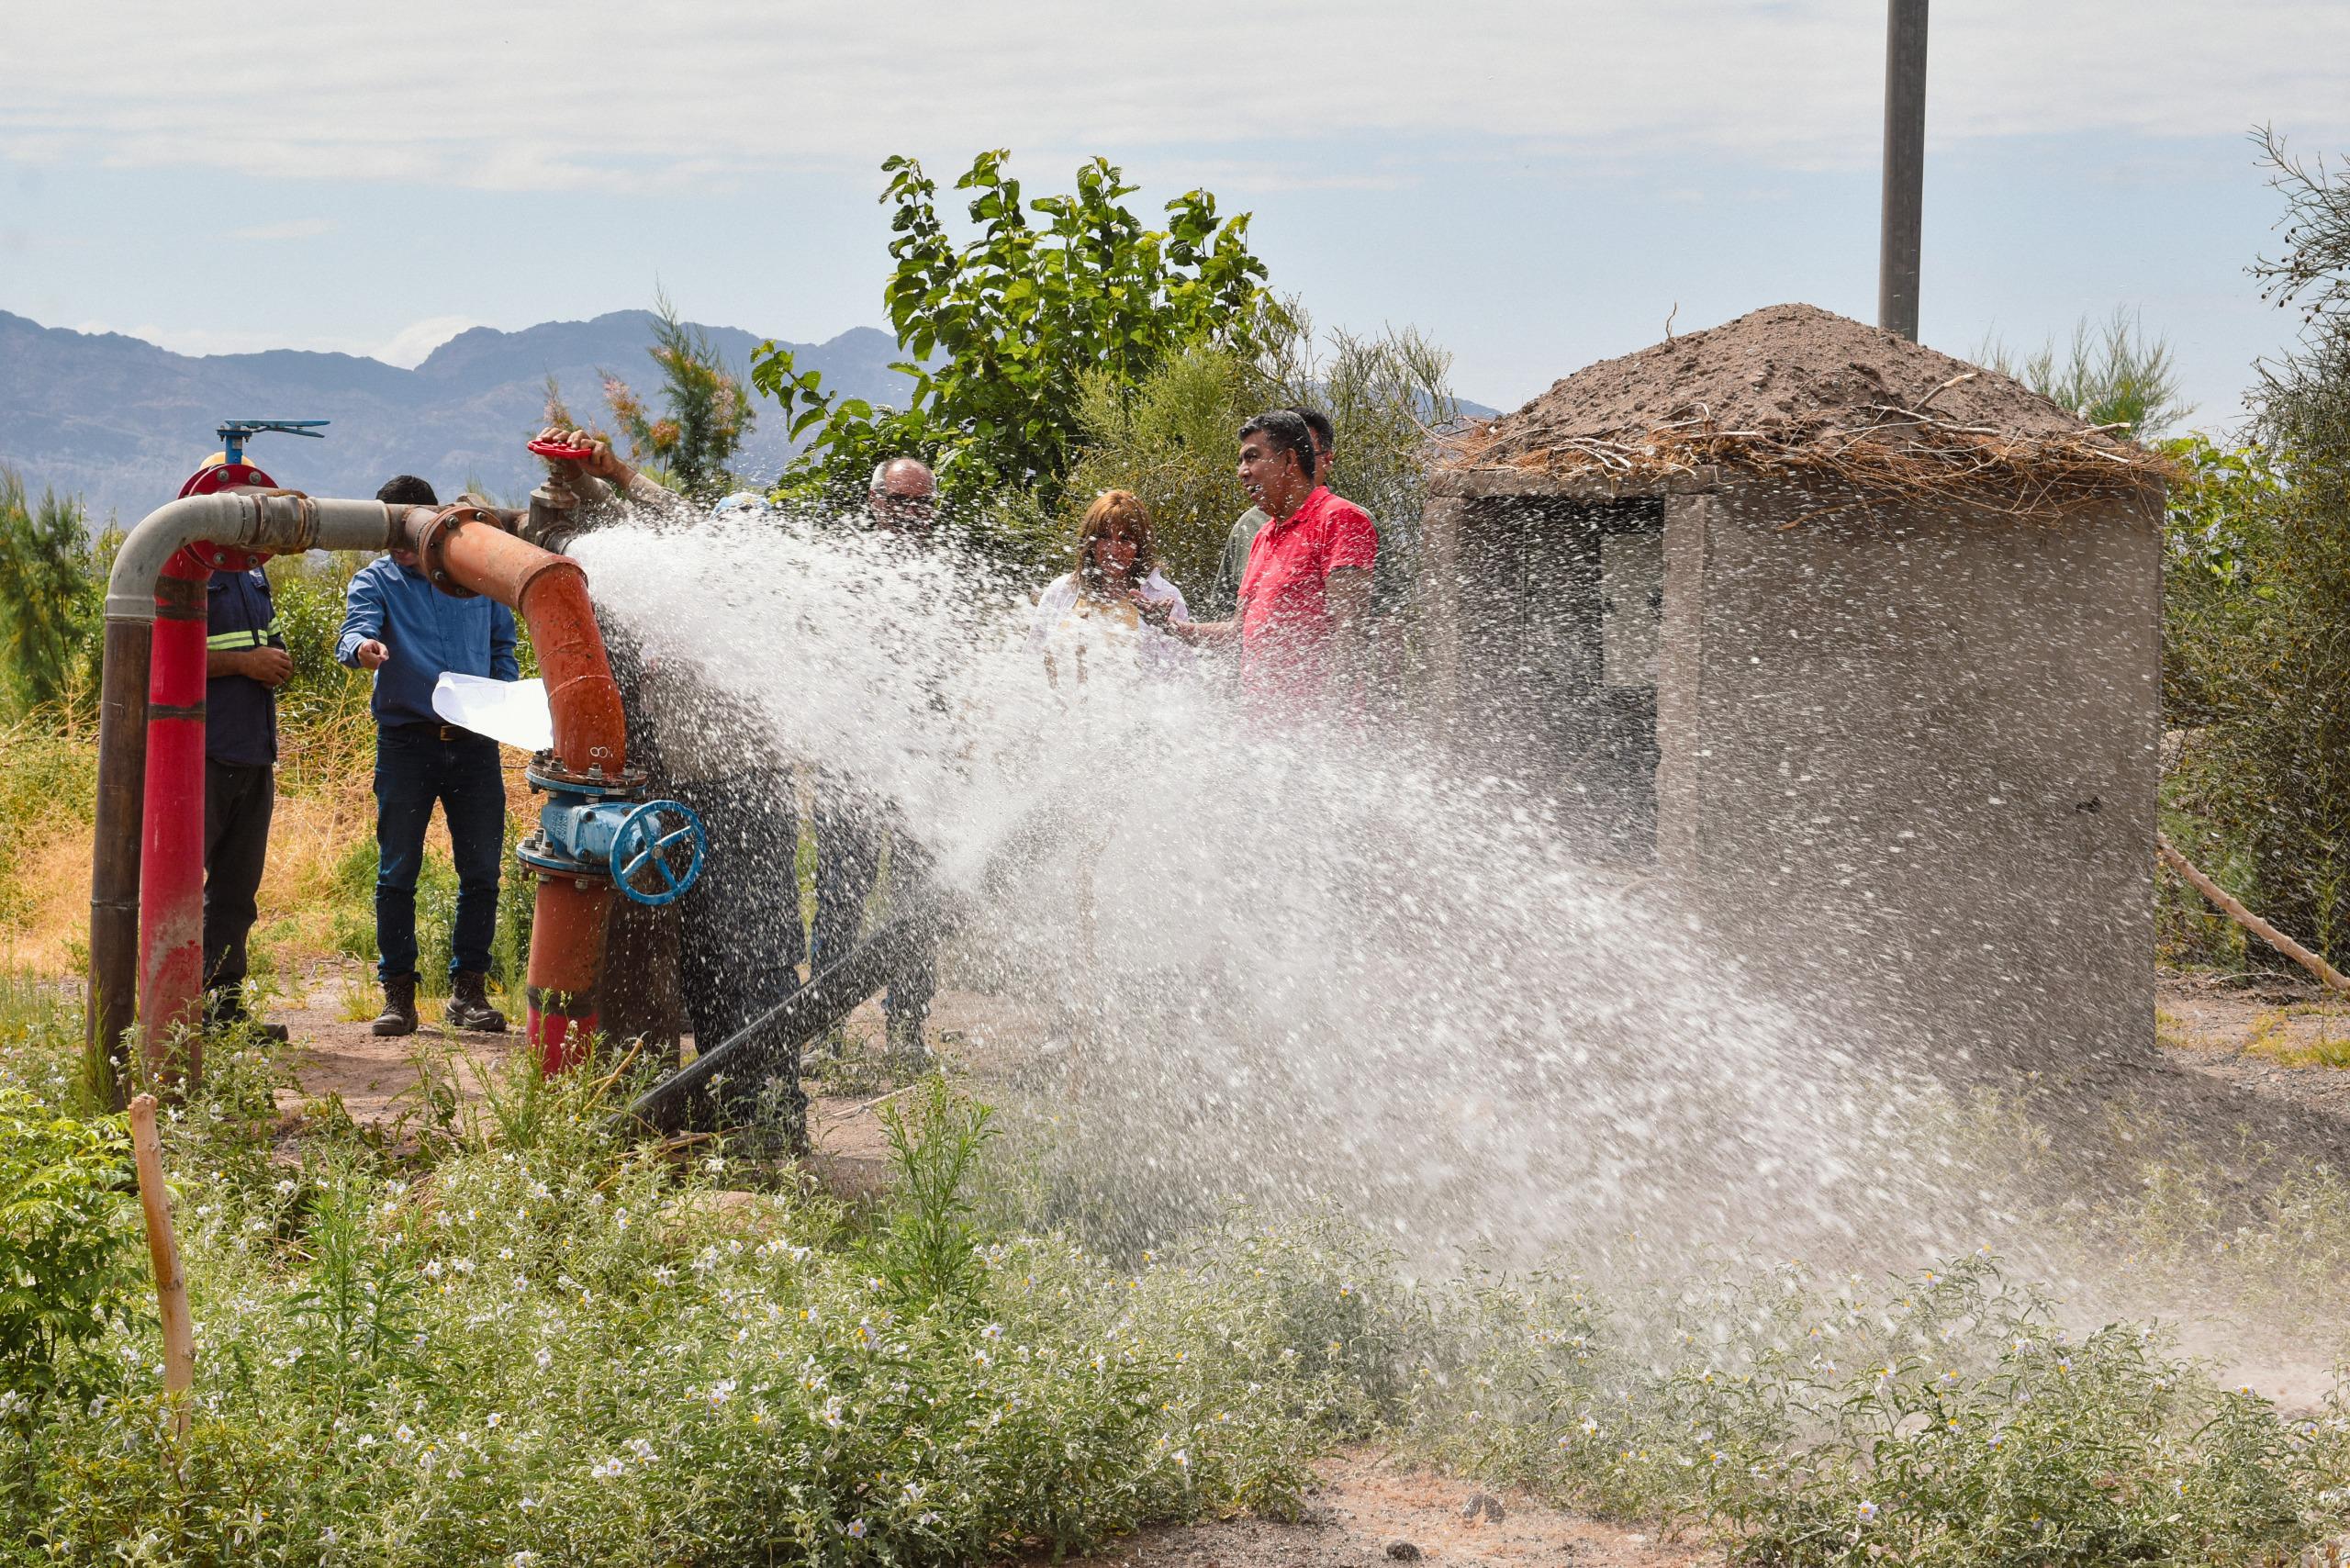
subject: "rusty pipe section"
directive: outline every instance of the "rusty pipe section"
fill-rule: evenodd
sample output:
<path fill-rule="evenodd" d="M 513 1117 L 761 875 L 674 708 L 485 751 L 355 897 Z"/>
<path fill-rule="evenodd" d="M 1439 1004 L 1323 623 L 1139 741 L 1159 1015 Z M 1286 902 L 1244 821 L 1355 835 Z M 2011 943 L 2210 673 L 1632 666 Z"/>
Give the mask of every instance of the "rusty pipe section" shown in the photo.
<path fill-rule="evenodd" d="M 608 778 L 618 789 L 627 763 L 625 716 L 579 563 L 508 532 L 509 521 L 485 509 L 459 505 L 407 520 L 410 541 L 429 578 L 446 592 L 484 595 L 511 608 L 527 627 L 548 695 L 554 735 L 552 760 L 568 776 Z M 597 1025 L 596 1002 L 613 888 L 608 880 L 534 871 L 537 884 L 527 980 L 528 1034 L 543 1067 L 554 1071 L 576 1060 Z"/>
<path fill-rule="evenodd" d="M 616 778 L 627 761 L 623 708 L 590 602 L 585 570 L 576 559 L 548 551 L 507 531 L 498 516 L 486 509 L 460 506 L 409 519 L 409 544 L 422 557 L 421 569 L 442 591 L 486 596 L 509 607 L 527 625 L 548 694 L 556 757 L 568 770 L 584 775 L 596 767 Z"/>

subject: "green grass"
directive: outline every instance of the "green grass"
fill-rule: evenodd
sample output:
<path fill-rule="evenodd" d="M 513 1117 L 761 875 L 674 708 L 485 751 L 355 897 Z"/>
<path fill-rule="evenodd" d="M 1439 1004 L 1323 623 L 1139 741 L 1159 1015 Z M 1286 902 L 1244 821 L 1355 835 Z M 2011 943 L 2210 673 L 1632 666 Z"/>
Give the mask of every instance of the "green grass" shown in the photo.
<path fill-rule="evenodd" d="M 329 1114 L 292 1158 L 270 1141 L 270 1096 L 284 1065 L 261 1040 L 239 1035 L 214 1044 L 204 1094 L 171 1114 L 165 1135 L 196 1318 L 199 1375 L 189 1435 L 170 1434 L 152 1322 L 130 1323 L 77 1359 L 39 1418 L 0 1421 L 0 1562 L 465 1563 L 971 1562 L 1035 1550 L 1081 1551 L 1147 1521 L 1293 1505 L 1315 1453 L 1368 1439 L 1576 1506 L 1708 1536 L 1740 1562 L 2000 1565 L 2282 1562 L 2350 1517 L 2350 1423 L 2340 1397 L 2295 1414 L 2220 1384 L 2154 1327 L 2077 1321 L 1980 1255 L 1904 1279 L 1819 1278 L 1795 1262 L 1696 1272 L 1664 1256 L 1594 1282 L 1565 1269 L 1413 1282 L 1398 1259 L 1337 1216 L 1230 1215 L 1165 1250 L 1114 1255 L 1044 1224 L 986 1114 L 936 1084 L 900 1102 L 895 1192 L 868 1214 L 795 1193 L 729 1190 L 757 1174 L 706 1144 L 670 1156 L 611 1140 L 603 1117 L 629 1087 L 587 1072 L 545 1083 L 520 1060 L 479 1105 L 441 1104 L 400 1140 L 372 1139 Z M 2315 1175 L 2275 1193 L 2261 1230 L 2180 1173 L 2132 1221 L 2183 1251 L 2227 1222 L 2239 1259 L 2297 1249 L 2338 1270 L 2350 1198 Z M 53 990 L 0 980 L 0 1087 L 66 1095 L 79 1019 Z"/>

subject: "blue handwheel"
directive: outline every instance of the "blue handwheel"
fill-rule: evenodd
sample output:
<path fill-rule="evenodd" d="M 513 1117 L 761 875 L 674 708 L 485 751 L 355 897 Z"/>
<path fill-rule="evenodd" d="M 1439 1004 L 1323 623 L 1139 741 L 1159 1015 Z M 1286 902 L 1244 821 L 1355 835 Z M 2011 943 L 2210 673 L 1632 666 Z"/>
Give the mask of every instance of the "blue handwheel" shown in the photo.
<path fill-rule="evenodd" d="M 702 867 L 706 849 L 706 834 L 696 813 L 679 801 L 661 800 L 640 805 L 623 819 L 613 838 L 609 858 L 614 884 L 626 898 L 642 904 L 660 905 L 671 902 L 691 889 Z"/>

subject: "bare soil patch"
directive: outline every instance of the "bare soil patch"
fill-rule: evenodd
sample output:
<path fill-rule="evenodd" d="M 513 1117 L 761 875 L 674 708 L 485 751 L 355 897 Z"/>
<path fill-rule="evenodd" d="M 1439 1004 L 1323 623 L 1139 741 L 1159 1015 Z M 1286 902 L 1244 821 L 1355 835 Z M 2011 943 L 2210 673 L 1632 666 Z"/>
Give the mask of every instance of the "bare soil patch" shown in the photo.
<path fill-rule="evenodd" d="M 277 1091 L 277 1109 L 289 1132 L 297 1125 L 307 1103 L 336 1098 L 355 1123 L 390 1134 L 420 1109 L 420 1058 L 468 1104 L 480 1102 L 487 1078 L 524 1048 L 519 1000 L 501 1003 L 512 1025 L 505 1034 L 451 1031 L 440 1023 L 440 1001 L 419 999 L 423 1025 L 414 1036 L 377 1037 L 369 1027 L 380 997 L 370 967 L 352 959 L 319 962 L 303 974 L 292 995 L 262 1015 L 289 1029 L 295 1085 Z M 885 1025 L 878 998 L 861 1006 L 844 1025 L 842 1056 L 809 1062 L 809 1120 L 816 1177 L 835 1196 L 855 1200 L 877 1195 L 887 1178 L 890 1158 L 880 1114 L 897 1082 L 878 1072 Z M 984 1084 L 1003 1082 L 1036 1056 L 1046 1027 L 1031 1011 L 1005 999 L 950 988 L 938 993 L 931 1018 L 932 1043 L 949 1070 Z M 346 1016 L 364 1003 L 367 1021 Z"/>
<path fill-rule="evenodd" d="M 1489 1488 L 1425 1470 L 1388 1464 L 1373 1453 L 1357 1449 L 1324 1461 L 1304 1519 L 1292 1523 L 1252 1517 L 1149 1529 L 1084 1562 L 1129 1568 L 1384 1568 L 1409 1561 L 1469 1568 L 1682 1568 L 1723 1562 L 1722 1552 L 1661 1540 L 1654 1534 L 1546 1507 L 1522 1493 Z"/>
<path fill-rule="evenodd" d="M 2319 1111 L 2350 1123 L 2350 998 L 2312 984 L 2275 977 L 2244 978 L 2165 972 L 2157 984 L 2157 1030 L 2164 1055 L 2172 1063 L 2258 1096 Z"/>

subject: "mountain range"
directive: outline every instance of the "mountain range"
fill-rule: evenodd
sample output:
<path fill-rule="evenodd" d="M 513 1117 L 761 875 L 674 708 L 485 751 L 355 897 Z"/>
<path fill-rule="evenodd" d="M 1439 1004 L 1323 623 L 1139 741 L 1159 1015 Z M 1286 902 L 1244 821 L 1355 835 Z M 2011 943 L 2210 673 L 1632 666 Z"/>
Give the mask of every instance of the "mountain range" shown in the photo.
<path fill-rule="evenodd" d="M 113 515 L 127 524 L 168 498 L 218 445 L 214 429 L 223 418 L 330 420 L 322 441 L 262 434 L 247 456 L 280 484 L 322 496 L 367 497 L 392 473 L 422 474 L 446 497 L 473 482 L 503 501 L 518 501 L 545 471 L 521 443 L 540 427 L 550 375 L 574 414 L 606 423 L 602 373 L 614 373 L 648 398 L 658 389 L 650 311 L 632 310 L 508 331 L 478 327 L 457 334 L 411 370 L 352 354 L 286 350 L 204 356 L 181 355 L 133 337 L 50 328 L 0 310 L 0 463 L 15 467 L 37 495 L 43 487 L 81 496 L 95 526 Z M 858 327 L 820 344 L 790 343 L 800 367 L 822 370 L 825 386 L 876 402 L 902 402 L 911 382 L 888 365 L 902 357 L 889 333 Z M 737 463 L 746 474 L 772 476 L 793 450 L 771 403 L 765 405 Z M 701 329 L 739 375 L 762 337 L 733 327 Z"/>
<path fill-rule="evenodd" d="M 127 335 L 50 328 L 0 309 L 0 463 L 16 468 L 36 496 L 44 487 L 82 499 L 96 528 L 113 518 L 127 525 L 171 497 L 218 443 L 214 431 L 222 419 L 330 420 L 323 441 L 267 434 L 253 439 L 247 458 L 282 485 L 319 496 L 368 497 L 393 473 L 421 474 L 446 498 L 469 486 L 515 505 L 545 473 L 522 442 L 541 427 L 550 375 L 574 415 L 608 425 L 603 375 L 616 374 L 649 400 L 657 391 L 660 374 L 648 357 L 655 317 L 635 309 L 505 331 L 481 326 L 456 334 L 411 370 L 346 353 L 288 350 L 187 356 Z M 798 368 L 821 370 L 826 388 L 877 403 L 903 404 L 911 379 L 888 367 L 903 357 L 890 333 L 858 327 L 821 343 L 789 343 Z M 758 418 L 733 465 L 748 477 L 772 477 L 795 450 L 771 401 L 755 399 Z M 699 328 L 739 377 L 762 337 L 735 327 Z M 1495 410 L 1463 400 L 1461 413 L 1489 418 Z"/>

